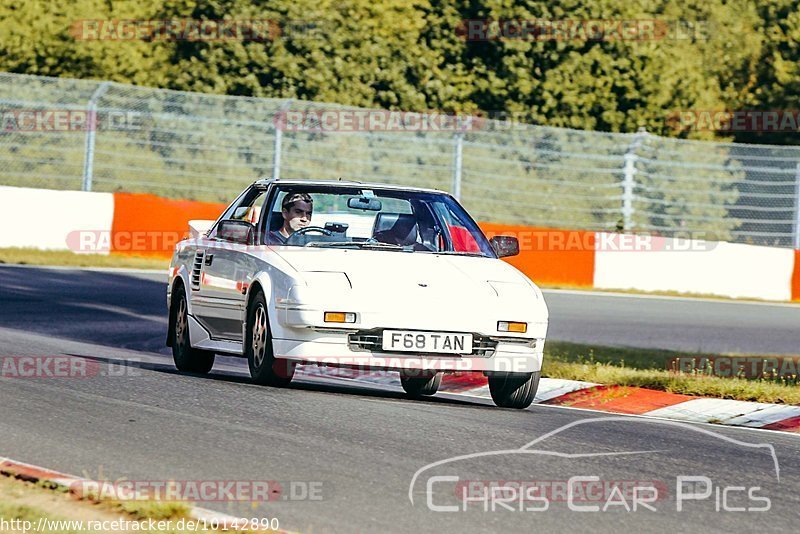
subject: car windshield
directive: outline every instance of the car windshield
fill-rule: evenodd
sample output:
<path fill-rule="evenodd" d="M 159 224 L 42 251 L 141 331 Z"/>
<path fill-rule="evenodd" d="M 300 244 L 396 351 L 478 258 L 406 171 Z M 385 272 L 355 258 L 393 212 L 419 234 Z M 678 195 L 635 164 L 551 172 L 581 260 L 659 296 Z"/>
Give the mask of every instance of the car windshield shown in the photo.
<path fill-rule="evenodd" d="M 293 185 L 278 187 L 271 196 L 265 212 L 264 242 L 271 245 L 284 246 L 341 248 L 496 257 L 492 247 L 475 222 L 453 198 L 444 193 L 346 187 Z"/>

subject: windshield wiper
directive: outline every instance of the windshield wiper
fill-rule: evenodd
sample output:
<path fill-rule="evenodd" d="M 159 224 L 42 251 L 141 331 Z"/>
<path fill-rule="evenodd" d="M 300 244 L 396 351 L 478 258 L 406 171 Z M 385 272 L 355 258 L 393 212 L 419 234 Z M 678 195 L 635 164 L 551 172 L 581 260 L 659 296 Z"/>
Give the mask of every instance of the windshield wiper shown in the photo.
<path fill-rule="evenodd" d="M 450 255 L 472 256 L 477 257 L 487 257 L 486 255 L 480 252 L 458 251 L 435 251 L 436 254 Z"/>
<path fill-rule="evenodd" d="M 408 251 L 413 251 L 413 249 L 394 244 L 377 242 L 357 242 L 353 241 L 343 242 L 335 242 L 315 241 L 307 244 L 306 246 L 313 247 L 321 247 L 342 248 L 353 247 L 361 249 Z"/>

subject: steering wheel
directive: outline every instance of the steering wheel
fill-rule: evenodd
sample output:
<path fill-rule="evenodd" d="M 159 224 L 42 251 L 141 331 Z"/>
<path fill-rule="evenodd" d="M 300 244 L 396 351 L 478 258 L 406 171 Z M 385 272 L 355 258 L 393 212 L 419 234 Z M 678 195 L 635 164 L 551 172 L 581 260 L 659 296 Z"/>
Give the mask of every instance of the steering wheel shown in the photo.
<path fill-rule="evenodd" d="M 309 226 L 300 229 L 296 231 L 287 239 L 287 244 L 296 236 L 300 236 L 310 232 L 317 232 L 329 237 L 333 235 L 333 232 L 322 227 L 314 226 Z"/>

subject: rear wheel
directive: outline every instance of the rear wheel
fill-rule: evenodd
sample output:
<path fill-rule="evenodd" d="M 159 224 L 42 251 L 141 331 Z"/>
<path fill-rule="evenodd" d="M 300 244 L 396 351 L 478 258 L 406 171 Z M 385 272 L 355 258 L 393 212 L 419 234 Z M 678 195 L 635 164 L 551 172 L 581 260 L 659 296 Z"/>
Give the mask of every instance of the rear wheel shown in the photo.
<path fill-rule="evenodd" d="M 283 387 L 287 385 L 292 381 L 295 368 L 294 362 L 283 359 L 276 359 L 273 352 L 271 332 L 269 326 L 266 303 L 263 293 L 259 292 L 255 296 L 248 310 L 248 317 L 246 335 L 246 352 L 252 381 L 257 384 Z"/>
<path fill-rule="evenodd" d="M 173 326 L 172 330 L 173 336 L 171 342 L 174 363 L 177 369 L 182 372 L 207 373 L 212 369 L 215 358 L 215 353 L 190 347 L 188 306 L 186 294 L 182 285 L 178 285 L 175 290 L 172 307 L 171 306 Z"/>
<path fill-rule="evenodd" d="M 488 378 L 489 387 L 492 399 L 498 407 L 523 409 L 529 407 L 535 396 L 538 386 L 540 375 L 539 371 L 532 373 L 497 373 L 491 374 Z"/>
<path fill-rule="evenodd" d="M 413 374 L 400 372 L 401 384 L 406 393 L 411 397 L 427 396 L 431 396 L 437 393 L 442 379 L 442 373 L 432 373 Z"/>

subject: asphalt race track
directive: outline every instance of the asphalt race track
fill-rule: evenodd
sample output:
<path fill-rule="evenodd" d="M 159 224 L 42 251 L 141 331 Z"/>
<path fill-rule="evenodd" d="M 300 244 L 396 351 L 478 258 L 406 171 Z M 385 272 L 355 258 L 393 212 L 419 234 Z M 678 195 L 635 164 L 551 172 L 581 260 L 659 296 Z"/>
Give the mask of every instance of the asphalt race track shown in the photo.
<path fill-rule="evenodd" d="M 793 434 L 671 423 L 548 406 L 533 406 L 528 411 L 505 410 L 456 396 L 442 395 L 423 401 L 407 401 L 399 390 L 320 378 L 305 379 L 284 390 L 250 385 L 243 361 L 221 357 L 209 376 L 177 374 L 163 342 L 166 328 L 163 275 L 3 266 L 0 272 L 0 356 L 80 356 L 94 363 L 94 376 L 31 379 L 0 377 L 0 455 L 78 475 L 116 480 L 279 481 L 282 490 L 275 502 L 220 501 L 197 504 L 243 517 L 278 517 L 282 528 L 303 532 L 402 531 L 437 532 L 474 531 L 641 531 L 722 532 L 795 530 L 800 512 L 800 439 Z M 784 306 L 547 293 L 554 339 L 664 348 L 790 353 L 800 309 Z M 608 491 L 569 501 L 561 489 L 574 476 L 597 476 L 606 487 L 624 483 L 633 488 L 658 488 L 658 496 L 642 493 L 636 511 L 630 510 L 634 497 Z M 509 486 L 502 492 L 488 492 L 492 480 L 545 483 L 554 489 L 541 498 Z M 679 505 L 677 477 L 695 477 L 694 487 L 684 483 Z M 491 499 L 465 501 L 461 492 L 466 487 L 473 498 L 486 490 Z M 664 346 L 665 341 L 691 344 Z"/>
<path fill-rule="evenodd" d="M 679 351 L 762 354 L 800 354 L 800 305 L 676 298 L 560 290 L 543 290 L 550 313 L 548 339 L 609 346 L 657 348 Z M 170 354 L 164 345 L 166 276 L 158 273 L 81 270 L 9 266 L 0 266 L 0 303 L 0 326 L 116 347 Z"/>
<path fill-rule="evenodd" d="M 596 345 L 653 348 L 681 351 L 720 353 L 774 354 L 800 355 L 800 305 L 775 303 L 703 299 L 595 292 L 543 290 L 550 310 L 550 325 L 547 338 Z"/>

